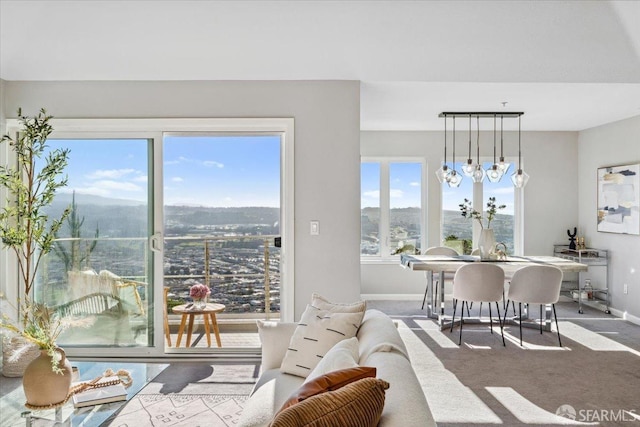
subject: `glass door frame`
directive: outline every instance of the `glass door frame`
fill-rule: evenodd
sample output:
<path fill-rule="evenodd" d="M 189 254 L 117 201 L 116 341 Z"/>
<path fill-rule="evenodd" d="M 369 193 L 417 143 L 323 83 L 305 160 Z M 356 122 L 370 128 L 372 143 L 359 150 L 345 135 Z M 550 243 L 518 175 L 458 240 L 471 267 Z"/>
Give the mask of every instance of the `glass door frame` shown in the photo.
<path fill-rule="evenodd" d="M 260 133 L 281 134 L 280 202 L 281 236 L 282 241 L 281 256 L 281 321 L 292 322 L 294 313 L 294 132 L 294 118 L 259 118 L 155 119 L 51 119 L 53 130 L 50 139 L 96 139 L 103 138 L 120 139 L 125 138 L 150 140 L 149 177 L 149 207 L 152 220 L 149 242 L 153 265 L 150 281 L 153 285 L 153 344 L 148 347 L 70 347 L 66 353 L 71 357 L 127 358 L 136 357 L 159 358 L 176 355 L 165 352 L 163 325 L 163 311 L 154 309 L 163 305 L 163 252 L 162 247 L 164 220 L 163 215 L 163 179 L 162 156 L 163 134 L 176 132 L 185 133 L 199 132 L 210 133 L 236 133 L 241 134 Z M 16 263 L 7 250 L 3 250 L 1 259 L 4 273 L 0 274 L 0 279 L 7 283 L 6 297 L 16 299 L 19 295 L 11 285 L 17 287 L 18 281 L 8 279 L 15 278 L 16 270 L 10 267 Z M 7 119 L 6 124 L 7 134 L 18 132 L 20 124 L 17 119 Z M 230 349 L 226 351 L 217 350 L 226 355 L 245 352 Z M 180 357 L 202 357 L 202 353 L 184 354 Z M 3 155 L 3 160 L 11 161 L 10 155 Z"/>

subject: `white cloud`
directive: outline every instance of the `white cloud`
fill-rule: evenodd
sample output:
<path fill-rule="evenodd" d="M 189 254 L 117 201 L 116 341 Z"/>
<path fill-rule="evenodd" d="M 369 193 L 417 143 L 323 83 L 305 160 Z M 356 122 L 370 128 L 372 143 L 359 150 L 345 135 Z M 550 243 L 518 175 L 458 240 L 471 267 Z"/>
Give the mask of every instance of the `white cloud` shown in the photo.
<path fill-rule="evenodd" d="M 175 182 L 182 182 L 185 180 L 181 177 L 174 177 L 170 179 L 172 180 L 170 181 Z"/>
<path fill-rule="evenodd" d="M 404 192 L 402 190 L 398 189 L 391 189 L 390 192 L 390 197 L 393 198 L 401 198 L 404 196 Z"/>
<path fill-rule="evenodd" d="M 420 186 L 420 182 L 411 182 L 409 185 L 413 187 L 418 187 Z"/>
<path fill-rule="evenodd" d="M 87 176 L 87 178 L 92 179 L 114 179 L 121 178 L 136 172 L 135 169 L 112 169 L 110 170 L 97 170 Z"/>
<path fill-rule="evenodd" d="M 147 183 L 148 181 L 148 177 L 145 175 L 141 175 L 133 179 L 134 183 L 135 182 Z"/>
<path fill-rule="evenodd" d="M 142 191 L 143 188 L 133 183 L 127 182 L 121 182 L 110 180 L 103 180 L 94 182 L 90 188 L 92 188 L 109 191 L 120 191 L 135 192 Z"/>
<path fill-rule="evenodd" d="M 368 198 L 378 199 L 380 198 L 380 194 L 379 190 L 372 190 L 370 191 L 365 191 L 362 195 L 363 197 Z"/>
<path fill-rule="evenodd" d="M 207 167 L 211 167 L 224 168 L 224 164 L 216 161 L 215 161 L 208 160 L 203 162 L 203 165 Z"/>

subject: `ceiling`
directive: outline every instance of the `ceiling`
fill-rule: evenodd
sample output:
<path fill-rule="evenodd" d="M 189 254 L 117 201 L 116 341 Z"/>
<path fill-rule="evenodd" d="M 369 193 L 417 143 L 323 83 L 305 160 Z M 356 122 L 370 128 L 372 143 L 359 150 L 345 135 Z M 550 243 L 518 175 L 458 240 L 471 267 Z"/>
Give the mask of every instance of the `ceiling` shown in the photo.
<path fill-rule="evenodd" d="M 524 111 L 522 130 L 581 130 L 640 114 L 640 1 L 200 1 L 136 1 L 60 0 L 38 1 L 0 0 L 0 78 L 10 80 L 361 80 L 361 129 L 366 130 L 440 130 L 444 123 L 436 116 L 442 111 Z"/>

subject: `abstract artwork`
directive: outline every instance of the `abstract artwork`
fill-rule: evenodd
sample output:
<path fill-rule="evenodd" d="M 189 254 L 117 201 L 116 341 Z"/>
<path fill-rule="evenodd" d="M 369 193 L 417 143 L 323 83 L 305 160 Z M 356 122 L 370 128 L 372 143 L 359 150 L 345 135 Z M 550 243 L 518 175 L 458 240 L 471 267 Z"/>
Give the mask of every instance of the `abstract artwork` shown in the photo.
<path fill-rule="evenodd" d="M 604 232 L 640 235 L 640 164 L 633 164 L 598 168 L 597 175 L 598 190 L 597 195 L 597 231 Z"/>

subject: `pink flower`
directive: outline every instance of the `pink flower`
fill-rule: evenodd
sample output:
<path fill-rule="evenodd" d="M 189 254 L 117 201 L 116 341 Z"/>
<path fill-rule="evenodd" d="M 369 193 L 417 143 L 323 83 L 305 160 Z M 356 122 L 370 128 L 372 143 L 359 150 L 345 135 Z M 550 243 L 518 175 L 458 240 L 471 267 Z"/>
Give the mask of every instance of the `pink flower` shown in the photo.
<path fill-rule="evenodd" d="M 210 294 L 210 290 L 207 286 L 198 283 L 190 287 L 190 296 L 195 299 L 202 299 L 209 295 Z"/>

